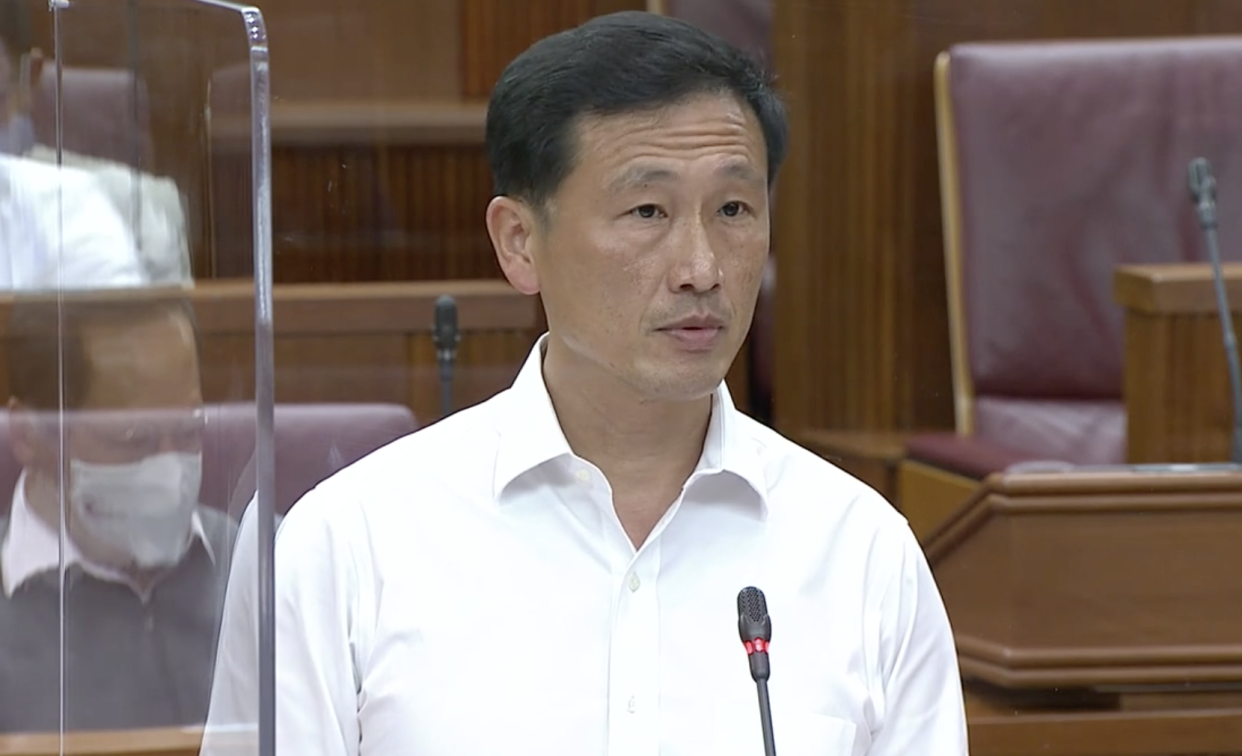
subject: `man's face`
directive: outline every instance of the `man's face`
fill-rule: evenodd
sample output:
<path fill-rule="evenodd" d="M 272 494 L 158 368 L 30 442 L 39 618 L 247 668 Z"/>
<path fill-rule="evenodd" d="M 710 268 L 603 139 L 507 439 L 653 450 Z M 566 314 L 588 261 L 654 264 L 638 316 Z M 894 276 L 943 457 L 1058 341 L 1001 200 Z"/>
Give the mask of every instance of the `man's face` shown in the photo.
<path fill-rule="evenodd" d="M 570 359 L 597 367 L 648 400 L 685 400 L 709 395 L 725 376 L 750 327 L 770 240 L 766 151 L 762 131 L 751 110 L 731 96 L 700 96 L 658 111 L 585 119 L 578 125 L 573 169 L 548 205 L 545 222 L 536 222 L 529 241 L 536 289 L 541 293 L 552 338 L 562 342 Z"/>
<path fill-rule="evenodd" d="M 201 448 L 202 402 L 197 353 L 191 323 L 183 313 L 163 312 L 135 322 L 88 325 L 81 336 L 90 376 L 79 412 L 70 413 L 67 429 L 67 444 L 75 460 L 103 464 L 126 464 L 167 451 L 197 452 Z"/>
<path fill-rule="evenodd" d="M 124 528 L 142 526 L 126 518 L 123 510 L 134 506 L 140 521 L 146 512 L 167 512 L 171 515 L 155 523 L 157 528 L 167 524 L 171 536 L 158 542 L 176 550 L 186 516 L 185 503 L 195 501 L 198 491 L 197 463 L 186 467 L 184 460 L 201 459 L 203 420 L 198 358 L 191 323 L 183 313 L 157 311 L 148 317 L 121 323 L 96 323 L 83 329 L 84 368 L 90 372 L 80 406 L 65 413 L 64 440 L 66 454 L 60 455 L 54 413 L 42 413 L 45 419 L 23 436 L 19 456 L 40 490 L 53 494 L 63 488 L 67 504 L 69 534 L 84 553 L 97 562 L 125 568 L 137 557 Z M 147 544 L 152 536 L 145 531 L 134 535 Z M 44 514 L 54 521 L 56 510 Z M 55 506 L 56 497 L 42 504 Z"/>

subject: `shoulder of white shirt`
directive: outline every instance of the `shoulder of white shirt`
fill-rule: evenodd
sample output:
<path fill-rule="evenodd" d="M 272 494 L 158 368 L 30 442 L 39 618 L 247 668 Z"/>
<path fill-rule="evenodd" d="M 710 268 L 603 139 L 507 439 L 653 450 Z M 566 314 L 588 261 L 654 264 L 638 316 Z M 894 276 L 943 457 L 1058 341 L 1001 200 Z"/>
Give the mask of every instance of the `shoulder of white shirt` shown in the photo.
<path fill-rule="evenodd" d="M 524 387 L 519 379 L 514 385 L 486 401 L 456 413 L 397 440 L 341 470 L 319 485 L 323 495 L 357 500 L 383 498 L 398 470 L 402 479 L 415 481 L 421 477 L 433 478 L 446 475 L 446 459 L 482 454 L 497 446 L 501 432 L 511 432 L 522 424 L 513 422 L 510 413 L 525 414 L 531 401 L 546 400 L 546 387 L 539 381 L 542 397 L 527 393 L 534 387 L 528 382 Z M 730 415 L 729 430 L 731 437 L 725 443 L 757 456 L 768 493 L 780 486 L 797 492 L 794 498 L 812 507 L 849 508 L 852 519 L 868 521 L 869 529 L 905 526 L 905 519 L 876 490 L 835 465 L 742 412 L 729 401 L 720 403 Z M 717 393 L 727 398 L 726 388 Z M 782 502 L 792 497 L 781 495 Z"/>

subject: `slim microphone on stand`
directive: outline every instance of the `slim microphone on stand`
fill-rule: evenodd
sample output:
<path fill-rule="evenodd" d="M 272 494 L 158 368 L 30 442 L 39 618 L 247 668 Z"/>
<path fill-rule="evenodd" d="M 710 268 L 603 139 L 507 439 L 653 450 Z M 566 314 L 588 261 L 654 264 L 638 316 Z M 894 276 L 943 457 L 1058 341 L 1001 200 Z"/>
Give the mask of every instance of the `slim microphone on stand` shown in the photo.
<path fill-rule="evenodd" d="M 771 634 L 771 620 L 768 614 L 765 595 L 756 587 L 746 587 L 737 596 L 739 632 L 748 656 L 751 675 L 757 684 L 761 726 L 763 736 L 765 756 L 775 756 L 773 732 L 768 687 L 768 680 L 770 676 L 770 662 L 768 651 Z"/>
<path fill-rule="evenodd" d="M 457 349 L 460 339 L 458 324 L 457 306 L 454 297 L 447 295 L 442 295 L 436 300 L 434 317 L 433 342 L 436 348 L 441 382 L 441 395 L 442 417 L 447 417 L 452 411 L 452 387 Z"/>
<path fill-rule="evenodd" d="M 1242 464 L 1242 376 L 1237 341 L 1233 326 L 1231 311 L 1227 297 L 1221 257 L 1217 236 L 1216 185 L 1209 162 L 1204 158 L 1194 158 L 1188 165 L 1189 188 L 1206 241 L 1213 272 L 1219 319 L 1221 323 L 1230 383 L 1233 418 L 1232 437 L 1230 459 L 1235 464 Z"/>

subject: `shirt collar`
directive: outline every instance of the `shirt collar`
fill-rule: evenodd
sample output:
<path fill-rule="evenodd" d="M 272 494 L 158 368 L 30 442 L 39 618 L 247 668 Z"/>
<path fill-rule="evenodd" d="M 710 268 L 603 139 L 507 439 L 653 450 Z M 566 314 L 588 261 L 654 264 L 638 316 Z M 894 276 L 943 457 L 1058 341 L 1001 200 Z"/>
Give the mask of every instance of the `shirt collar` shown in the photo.
<path fill-rule="evenodd" d="M 7 529 L 0 544 L 0 578 L 6 598 L 11 598 L 17 589 L 36 576 L 60 569 L 61 543 L 59 533 L 31 510 L 25 497 L 25 471 L 15 485 Z M 96 578 L 110 582 L 132 585 L 130 578 L 122 572 L 87 560 L 71 540 L 66 538 L 64 549 L 64 563 L 66 568 L 77 566 Z M 216 557 L 197 510 L 191 517 L 192 539 L 200 543 L 214 565 Z"/>
<path fill-rule="evenodd" d="M 524 474 L 552 460 L 574 457 L 557 418 L 542 373 L 542 362 L 547 336 L 546 332 L 536 343 L 504 398 L 497 427 L 499 438 L 494 477 L 493 496 L 498 501 L 506 488 Z M 763 515 L 767 513 L 767 486 L 757 444 L 744 427 L 748 420 L 736 408 L 726 385 L 723 381 L 713 395 L 713 409 L 700 460 L 688 483 L 705 476 L 730 473 L 744 481 L 755 494 Z"/>

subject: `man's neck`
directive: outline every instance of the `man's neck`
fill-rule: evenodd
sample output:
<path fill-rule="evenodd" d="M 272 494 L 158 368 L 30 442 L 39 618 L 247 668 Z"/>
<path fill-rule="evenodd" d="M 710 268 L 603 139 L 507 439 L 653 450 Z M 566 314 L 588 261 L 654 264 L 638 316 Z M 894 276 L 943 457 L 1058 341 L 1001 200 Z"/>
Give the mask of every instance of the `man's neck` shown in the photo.
<path fill-rule="evenodd" d="M 642 542 L 675 499 L 700 459 L 712 411 L 712 396 L 686 401 L 655 402 L 647 400 L 595 366 L 561 358 L 551 343 L 543 365 L 544 379 L 563 432 L 574 454 L 597 465 L 611 486 L 618 517 L 636 545 Z"/>

